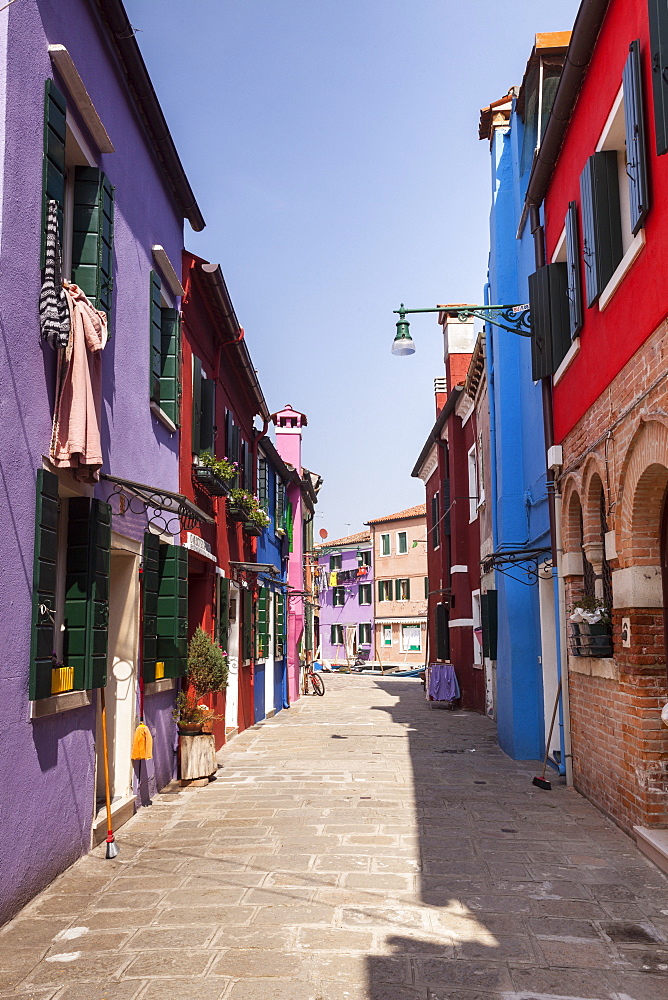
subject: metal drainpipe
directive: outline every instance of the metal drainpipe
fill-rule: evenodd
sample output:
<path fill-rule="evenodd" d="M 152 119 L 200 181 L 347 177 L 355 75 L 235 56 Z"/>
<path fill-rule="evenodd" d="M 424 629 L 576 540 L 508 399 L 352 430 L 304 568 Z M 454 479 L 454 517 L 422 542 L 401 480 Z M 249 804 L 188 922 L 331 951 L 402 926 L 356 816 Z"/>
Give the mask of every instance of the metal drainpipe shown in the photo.
<path fill-rule="evenodd" d="M 494 359 L 493 342 L 493 332 L 491 326 L 486 332 L 486 353 L 490 430 L 491 485 L 493 550 L 497 552 L 498 544 L 497 505 L 497 493 L 498 489 L 497 478 L 496 431 L 496 412 L 494 391 L 495 387 Z M 490 285 L 488 281 L 484 288 L 484 303 L 489 305 L 490 297 Z M 489 349 L 487 349 L 487 343 L 489 343 Z"/>
<path fill-rule="evenodd" d="M 565 588 L 562 567 L 561 512 L 561 495 L 557 493 L 554 471 L 547 469 L 547 488 L 552 556 L 553 564 L 557 569 L 559 660 L 559 671 L 562 683 L 562 715 L 564 758 L 567 786 L 573 786 L 572 765 L 569 688 L 565 617 Z M 541 382 L 543 407 L 544 439 L 546 452 L 554 444 L 552 385 L 551 375 Z M 537 268 L 544 266 L 546 261 L 544 230 L 540 220 L 540 211 L 538 206 L 532 205 L 530 209 L 530 218 L 531 230 L 534 240 L 535 264 Z"/>

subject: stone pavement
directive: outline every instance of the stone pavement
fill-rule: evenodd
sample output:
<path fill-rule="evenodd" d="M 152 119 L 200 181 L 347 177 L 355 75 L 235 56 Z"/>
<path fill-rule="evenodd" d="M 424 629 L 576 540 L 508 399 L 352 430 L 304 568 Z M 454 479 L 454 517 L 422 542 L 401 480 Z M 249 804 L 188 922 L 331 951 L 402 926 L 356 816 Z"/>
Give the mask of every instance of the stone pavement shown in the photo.
<path fill-rule="evenodd" d="M 120 857 L 106 862 L 100 849 L 78 862 L 22 911 L 0 935 L 0 996 L 5 1000 L 364 1000 L 526 1000 L 565 997 L 611 1000 L 668 1000 L 668 881 L 637 850 L 629 839 L 576 793 L 554 783 L 550 793 L 530 784 L 536 765 L 513 763 L 496 747 L 494 725 L 483 717 L 429 708 L 417 681 L 327 675 L 327 696 L 306 698 L 271 721 L 234 739 L 222 753 L 219 778 L 205 788 L 166 792 L 119 831 Z"/>

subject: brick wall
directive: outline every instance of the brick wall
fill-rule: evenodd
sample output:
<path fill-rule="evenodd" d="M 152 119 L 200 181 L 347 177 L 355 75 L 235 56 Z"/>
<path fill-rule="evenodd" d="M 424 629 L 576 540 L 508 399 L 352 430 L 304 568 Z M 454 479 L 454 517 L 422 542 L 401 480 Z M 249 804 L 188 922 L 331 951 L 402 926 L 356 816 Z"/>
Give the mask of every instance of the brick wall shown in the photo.
<path fill-rule="evenodd" d="M 574 781 L 577 788 L 627 831 L 634 826 L 668 826 L 668 729 L 661 723 L 660 712 L 668 697 L 663 611 L 658 571 L 650 571 L 660 565 L 660 518 L 668 481 L 668 380 L 668 323 L 660 325 L 563 441 L 564 469 L 559 483 L 563 496 L 562 526 L 565 552 L 579 553 L 584 548 L 592 562 L 595 553 L 604 549 L 600 525 L 600 496 L 603 489 L 608 531 L 608 557 L 613 574 L 613 658 L 569 657 L 569 671 Z M 567 607 L 582 593 L 583 578 L 578 570 L 566 579 Z M 633 582 L 632 600 L 623 592 L 620 570 L 626 570 Z M 630 620 L 630 646 L 622 647 L 622 618 Z M 582 509 L 583 537 L 579 533 L 579 505 Z"/>

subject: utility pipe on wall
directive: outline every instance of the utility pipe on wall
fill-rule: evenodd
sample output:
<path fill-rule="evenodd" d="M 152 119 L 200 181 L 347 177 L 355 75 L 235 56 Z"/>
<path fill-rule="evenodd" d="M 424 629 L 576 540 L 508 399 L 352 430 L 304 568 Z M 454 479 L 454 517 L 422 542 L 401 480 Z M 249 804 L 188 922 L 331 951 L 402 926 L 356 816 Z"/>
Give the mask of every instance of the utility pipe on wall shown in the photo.
<path fill-rule="evenodd" d="M 564 758 L 567 786 L 572 788 L 573 782 L 570 713 L 568 661 L 565 624 L 566 618 L 565 584 L 563 572 L 563 550 L 561 525 L 562 501 L 561 492 L 555 492 L 554 499 L 554 505 L 556 517 L 557 569 L 558 602 L 559 614 L 559 637 L 560 671 L 562 686 L 562 715 Z"/>

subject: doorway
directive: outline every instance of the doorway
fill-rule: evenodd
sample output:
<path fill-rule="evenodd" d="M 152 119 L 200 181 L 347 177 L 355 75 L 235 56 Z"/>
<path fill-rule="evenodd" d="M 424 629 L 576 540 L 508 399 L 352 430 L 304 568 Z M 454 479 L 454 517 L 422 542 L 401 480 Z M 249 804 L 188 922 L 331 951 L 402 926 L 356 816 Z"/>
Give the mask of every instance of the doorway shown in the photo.
<path fill-rule="evenodd" d="M 229 627 L 227 648 L 228 656 L 228 683 L 226 691 L 225 712 L 225 721 L 226 735 L 230 735 L 238 731 L 239 674 L 239 586 L 230 580 L 229 595 Z"/>

